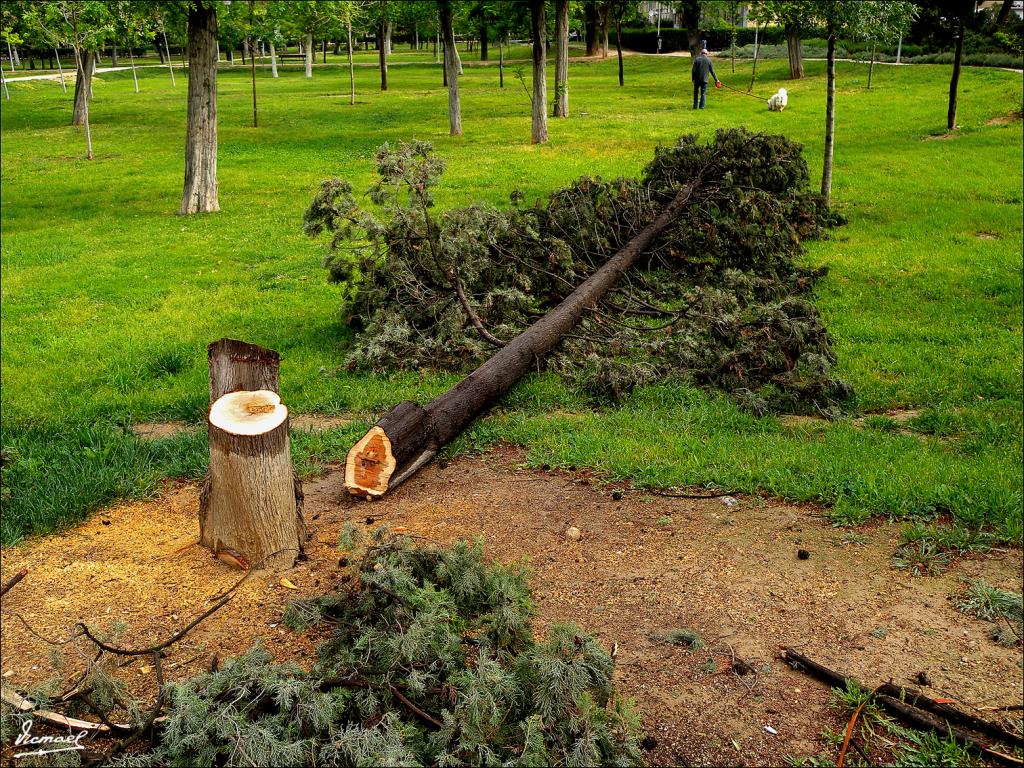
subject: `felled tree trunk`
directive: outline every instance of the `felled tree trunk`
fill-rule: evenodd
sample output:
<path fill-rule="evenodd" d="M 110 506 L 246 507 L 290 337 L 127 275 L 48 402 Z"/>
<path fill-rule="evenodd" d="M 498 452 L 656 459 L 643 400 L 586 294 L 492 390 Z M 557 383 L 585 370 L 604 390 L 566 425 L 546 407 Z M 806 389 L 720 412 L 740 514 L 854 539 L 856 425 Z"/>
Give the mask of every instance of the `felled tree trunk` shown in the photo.
<path fill-rule="evenodd" d="M 595 306 L 649 247 L 658 235 L 668 227 L 688 205 L 703 181 L 699 175 L 681 190 L 663 212 L 550 312 L 504 346 L 491 358 L 453 388 L 424 407 L 405 401 L 392 408 L 350 449 L 345 466 L 345 485 L 350 494 L 370 498 L 379 497 L 404 482 L 510 388 L 576 326 L 587 309 Z"/>
<path fill-rule="evenodd" d="M 288 430 L 288 412 L 278 396 L 279 355 L 272 350 L 231 339 L 222 339 L 208 348 L 211 407 L 208 426 L 210 465 L 200 493 L 200 542 L 222 560 L 238 567 L 290 567 L 302 550 L 305 530 L 301 514 L 303 496 L 301 486 L 292 469 Z"/>

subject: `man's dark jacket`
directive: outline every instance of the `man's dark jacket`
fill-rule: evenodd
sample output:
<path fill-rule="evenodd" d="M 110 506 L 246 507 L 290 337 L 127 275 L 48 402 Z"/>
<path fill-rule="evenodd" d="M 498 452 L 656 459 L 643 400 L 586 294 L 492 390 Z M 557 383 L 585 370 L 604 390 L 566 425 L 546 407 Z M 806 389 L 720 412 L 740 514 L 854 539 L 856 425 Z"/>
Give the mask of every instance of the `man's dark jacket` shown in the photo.
<path fill-rule="evenodd" d="M 713 65 L 709 57 L 705 55 L 700 55 L 693 60 L 691 72 L 691 78 L 694 83 L 701 83 L 705 84 L 709 82 L 709 75 L 717 82 L 717 77 Z"/>

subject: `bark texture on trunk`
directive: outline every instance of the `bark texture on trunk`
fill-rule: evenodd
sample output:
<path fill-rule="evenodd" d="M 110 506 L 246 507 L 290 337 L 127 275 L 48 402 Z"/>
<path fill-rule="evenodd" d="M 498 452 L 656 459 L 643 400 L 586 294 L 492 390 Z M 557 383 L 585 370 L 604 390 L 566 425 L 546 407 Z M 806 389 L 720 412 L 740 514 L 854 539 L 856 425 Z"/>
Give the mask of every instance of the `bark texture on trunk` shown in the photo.
<path fill-rule="evenodd" d="M 802 79 L 804 75 L 802 55 L 802 47 L 799 30 L 792 27 L 787 27 L 785 31 L 786 40 L 790 73 L 790 79 Z"/>
<path fill-rule="evenodd" d="M 699 55 L 701 47 L 700 34 L 700 27 L 701 9 L 699 0 L 685 0 L 678 7 L 687 31 L 687 39 L 691 58 L 695 58 Z"/>
<path fill-rule="evenodd" d="M 444 77 L 448 90 L 449 121 L 451 135 L 462 135 L 460 95 L 458 78 L 459 74 L 456 62 L 455 46 L 456 46 L 453 27 L 452 8 L 450 1 L 446 0 L 439 4 L 440 23 L 444 52 Z"/>
<path fill-rule="evenodd" d="M 479 30 L 480 48 L 480 61 L 488 61 L 489 59 L 488 42 L 488 28 L 485 21 L 480 24 Z"/>
<path fill-rule="evenodd" d="M 305 533 L 301 512 L 303 496 L 300 483 L 292 470 L 287 421 L 286 417 L 282 423 L 264 434 L 250 435 L 233 434 L 209 422 L 210 469 L 200 491 L 200 542 L 222 560 L 243 568 L 256 567 L 286 568 L 291 566 L 302 549 Z M 280 357 L 276 351 L 232 339 L 222 339 L 208 347 L 211 406 L 230 392 L 265 390 L 278 393 Z"/>
<path fill-rule="evenodd" d="M 964 25 L 961 23 L 957 26 L 955 55 L 952 74 L 950 83 L 947 116 L 947 129 L 950 131 L 955 130 L 956 126 L 958 87 L 961 69 L 964 33 Z"/>
<path fill-rule="evenodd" d="M 179 214 L 186 215 L 201 212 L 219 211 L 217 173 L 217 63 L 216 59 L 217 17 L 214 0 L 195 0 L 188 12 L 189 66 L 184 190 Z"/>
<path fill-rule="evenodd" d="M 271 39 L 270 44 L 271 70 L 273 78 L 278 78 L 277 58 L 275 44 Z"/>
<path fill-rule="evenodd" d="M 601 35 L 601 55 L 603 59 L 607 59 L 609 55 L 609 20 L 611 9 L 611 0 L 604 0 L 600 8 L 599 15 L 599 19 Z"/>
<path fill-rule="evenodd" d="M 755 24 L 754 48 L 754 52 L 752 64 L 751 79 L 747 92 L 750 93 L 754 86 L 755 82 L 759 51 L 759 44 L 758 37 L 759 29 Z"/>
<path fill-rule="evenodd" d="M 76 79 L 74 91 L 74 103 L 72 125 L 78 126 L 84 125 L 88 107 L 89 91 L 89 85 L 95 69 L 95 58 L 89 50 L 82 50 L 76 53 Z"/>
<path fill-rule="evenodd" d="M 615 21 L 617 38 L 616 39 L 616 45 L 618 64 L 618 80 L 620 88 L 624 86 L 624 74 L 623 57 L 621 37 L 621 16 L 617 15 Z"/>
<path fill-rule="evenodd" d="M 387 82 L 387 63 L 388 45 L 385 33 L 386 25 L 382 22 L 378 28 L 377 35 L 380 75 L 380 85 L 381 91 L 387 91 L 388 87 Z"/>
<path fill-rule="evenodd" d="M 821 192 L 826 206 L 830 205 L 830 197 L 832 180 L 834 137 L 835 97 L 835 34 L 830 32 L 827 45 L 827 92 L 823 171 L 822 175 Z"/>
<path fill-rule="evenodd" d="M 308 32 L 305 37 L 304 51 L 305 61 L 305 77 L 309 80 L 312 76 L 312 68 L 314 56 L 313 43 L 313 36 L 311 32 Z"/>
<path fill-rule="evenodd" d="M 556 89 L 554 111 L 554 116 L 565 118 L 569 115 L 568 72 L 569 57 L 568 50 L 569 4 L 568 0 L 556 0 L 555 11 L 556 15 L 555 24 L 556 51 L 555 66 L 555 85 Z"/>
<path fill-rule="evenodd" d="M 209 392 L 210 406 L 225 394 L 239 390 L 267 390 L 279 393 L 279 373 L 280 355 L 276 351 L 230 338 L 223 338 L 208 345 Z"/>
<path fill-rule="evenodd" d="M 346 460 L 346 487 L 350 494 L 367 497 L 379 497 L 405 480 L 506 392 L 577 325 L 586 309 L 596 305 L 650 246 L 658 235 L 670 225 L 690 203 L 703 181 L 699 175 L 678 193 L 661 214 L 580 285 L 554 309 L 508 343 L 460 383 L 424 407 L 408 402 L 401 403 L 384 415 L 370 431 L 353 446 Z"/>
<path fill-rule="evenodd" d="M 872 85 L 873 75 L 873 69 L 875 64 L 876 54 L 876 48 L 874 42 L 872 46 L 870 62 L 869 67 L 869 71 L 867 83 L 867 89 L 871 89 Z"/>
<path fill-rule="evenodd" d="M 597 45 L 597 13 L 596 0 L 587 0 L 585 7 L 585 34 L 586 56 L 590 57 L 596 55 Z"/>
<path fill-rule="evenodd" d="M 532 57 L 533 64 L 532 71 L 532 119 L 531 142 L 535 144 L 547 142 L 548 138 L 546 106 L 546 7 L 545 0 L 530 0 L 531 16 L 531 28 L 533 40 Z"/>
<path fill-rule="evenodd" d="M 78 106 L 77 99 L 78 93 L 77 86 L 78 82 L 82 82 L 82 101 L 81 124 L 84 128 L 88 160 L 94 159 L 91 137 L 91 129 L 89 117 L 89 102 L 91 98 L 91 90 L 88 78 L 82 74 L 89 66 L 87 62 L 95 60 L 87 51 L 84 60 L 82 52 L 75 48 L 78 76 L 76 83 L 76 110 Z M 91 68 L 88 72 L 91 76 Z"/>
<path fill-rule="evenodd" d="M 353 44 L 351 20 L 347 24 L 347 55 L 350 84 L 350 105 L 355 105 L 356 94 L 355 87 L 353 55 Z"/>

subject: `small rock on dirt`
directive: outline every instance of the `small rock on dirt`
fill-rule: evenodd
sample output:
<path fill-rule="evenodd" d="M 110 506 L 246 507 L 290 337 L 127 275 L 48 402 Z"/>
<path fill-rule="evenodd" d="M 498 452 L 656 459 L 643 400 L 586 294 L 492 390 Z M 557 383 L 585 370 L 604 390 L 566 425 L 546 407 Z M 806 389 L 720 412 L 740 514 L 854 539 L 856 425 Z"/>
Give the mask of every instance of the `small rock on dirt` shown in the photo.
<path fill-rule="evenodd" d="M 739 501 L 735 498 L 731 496 L 725 496 L 720 499 L 723 505 L 730 508 L 735 507 L 739 505 Z"/>
<path fill-rule="evenodd" d="M 810 558 L 811 554 L 808 550 L 804 549 L 798 549 L 797 555 L 798 559 L 802 560 L 806 560 Z"/>
<path fill-rule="evenodd" d="M 565 536 L 568 540 L 575 541 L 579 540 L 582 537 L 582 533 L 580 529 L 574 526 L 568 527 L 565 532 Z"/>

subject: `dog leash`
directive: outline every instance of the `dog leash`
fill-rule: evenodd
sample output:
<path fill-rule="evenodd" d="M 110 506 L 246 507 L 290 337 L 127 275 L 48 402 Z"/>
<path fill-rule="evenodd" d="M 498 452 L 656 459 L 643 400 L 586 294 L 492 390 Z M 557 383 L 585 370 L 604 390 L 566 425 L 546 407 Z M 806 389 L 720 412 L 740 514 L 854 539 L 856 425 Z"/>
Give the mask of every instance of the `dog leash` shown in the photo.
<path fill-rule="evenodd" d="M 722 87 L 734 92 L 757 99 L 763 102 L 767 102 L 767 99 L 749 92 L 740 90 L 727 85 L 723 81 Z"/>

